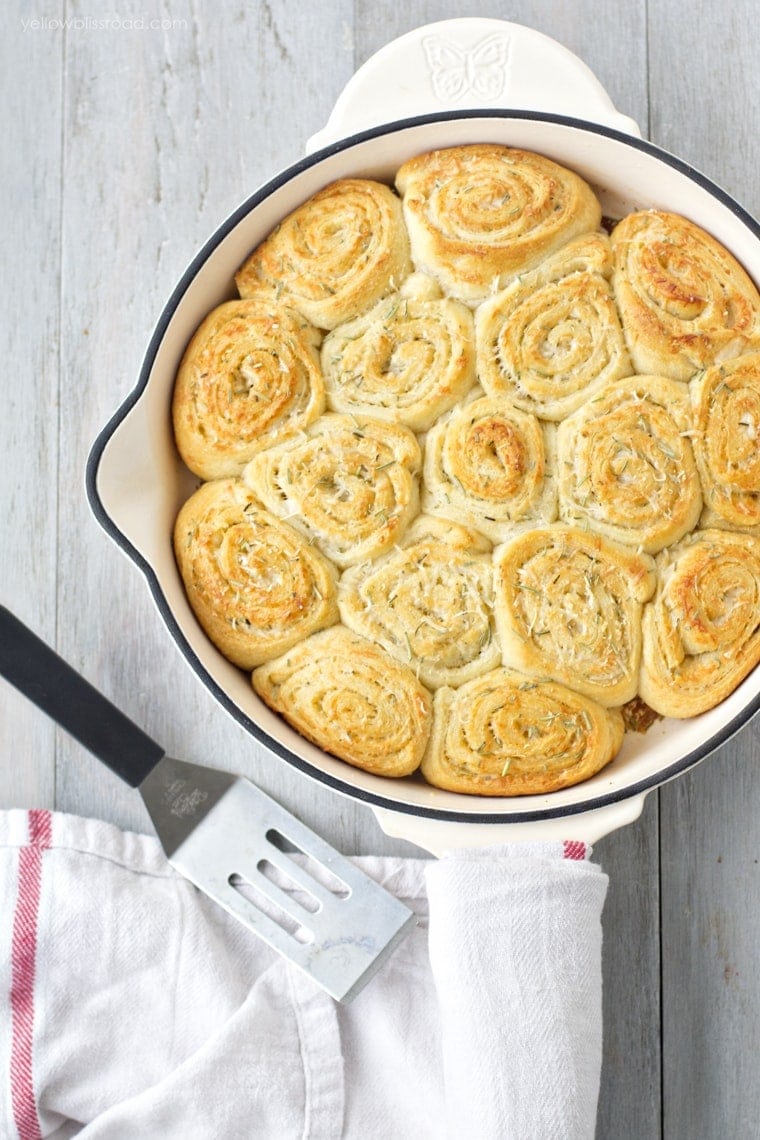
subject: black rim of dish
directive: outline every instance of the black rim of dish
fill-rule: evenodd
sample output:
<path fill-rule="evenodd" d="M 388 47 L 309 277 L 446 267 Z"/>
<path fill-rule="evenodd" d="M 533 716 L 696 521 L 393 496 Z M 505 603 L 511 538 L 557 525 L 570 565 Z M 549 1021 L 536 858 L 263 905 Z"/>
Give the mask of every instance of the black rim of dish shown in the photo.
<path fill-rule="evenodd" d="M 430 114 L 408 118 L 351 135 L 305 157 L 276 175 L 247 199 L 217 228 L 188 266 L 165 305 L 148 344 L 136 385 L 95 439 L 88 456 L 85 475 L 86 492 L 90 508 L 104 530 L 143 572 L 160 615 L 189 665 L 229 714 L 263 746 L 302 772 L 349 798 L 400 813 L 451 822 L 479 824 L 526 823 L 577 815 L 639 796 L 685 772 L 727 742 L 760 711 L 760 692 L 731 721 L 697 747 L 646 778 L 609 793 L 596 795 L 581 802 L 541 809 L 502 813 L 491 812 L 480 814 L 408 803 L 354 786 L 323 771 L 270 736 L 233 702 L 200 662 L 171 611 L 153 567 L 133 546 L 104 508 L 97 487 L 98 470 L 107 442 L 140 398 L 147 385 L 160 346 L 168 326 L 192 281 L 222 241 L 248 213 L 296 176 L 330 156 L 377 137 L 428 124 L 465 119 L 527 120 L 551 123 L 610 138 L 656 158 L 688 177 L 726 207 L 760 240 L 760 224 L 726 192 L 687 163 L 647 141 L 608 127 L 575 118 L 521 110 L 488 109 Z"/>

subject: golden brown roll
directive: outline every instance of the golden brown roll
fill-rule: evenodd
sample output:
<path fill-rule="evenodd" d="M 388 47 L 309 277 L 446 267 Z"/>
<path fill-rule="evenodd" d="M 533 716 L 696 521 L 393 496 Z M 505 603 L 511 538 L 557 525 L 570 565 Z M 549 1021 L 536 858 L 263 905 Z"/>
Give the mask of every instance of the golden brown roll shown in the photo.
<path fill-rule="evenodd" d="M 185 463 L 195 473 L 205 480 L 240 474 L 247 461 L 257 452 L 297 433 L 320 415 L 325 407 L 324 388 L 317 349 L 322 335 L 295 312 L 269 302 L 248 300 L 227 302 L 214 309 L 201 324 L 186 349 L 175 381 L 172 410 L 176 444 Z"/>
<path fill-rule="evenodd" d="M 333 566 L 301 536 L 263 509 L 249 488 L 240 480 L 227 479 L 203 484 L 181 508 L 174 529 L 175 554 L 190 605 L 211 641 L 235 664 L 247 670 L 276 657 L 312 633 L 339 621 L 336 599 L 337 574 Z"/>
<path fill-rule="evenodd" d="M 602 209 L 589 186 L 573 172 L 540 155 L 495 144 L 477 144 L 429 152 L 406 161 L 397 172 L 396 185 L 402 197 L 415 268 L 436 277 L 447 294 L 474 305 L 576 236 L 599 228 Z"/>
<path fill-rule="evenodd" d="M 419 766 L 430 732 L 432 699 L 409 667 L 394 660 L 382 648 L 338 625 L 301 643 L 279 659 L 257 669 L 252 676 L 256 692 L 306 738 L 351 765 L 379 775 L 397 777 L 411 773 Z"/>
<path fill-rule="evenodd" d="M 409 242 L 398 197 L 385 185 L 365 179 L 343 179 L 327 186 L 287 216 L 245 262 L 235 277 L 241 297 L 262 296 L 283 301 L 319 328 L 330 329 L 364 311 L 397 286 L 410 271 Z"/>
<path fill-rule="evenodd" d="M 739 355 L 753 345 L 760 349 L 760 294 L 742 267 L 724 247 L 694 223 L 678 215 L 650 209 L 631 214 L 618 223 L 611 236 L 615 262 L 613 286 L 622 319 L 628 346 L 636 371 L 689 380 L 698 370 Z"/>
<path fill-rule="evenodd" d="M 518 408 L 547 420 L 560 421 L 606 384 L 633 373 L 609 282 L 612 270 L 612 255 L 608 237 L 600 232 L 577 238 L 479 307 L 476 314 L 476 341 L 479 379 L 488 394 L 508 396 Z"/>
<path fill-rule="evenodd" d="M 417 439 L 403 426 L 326 413 L 300 437 L 256 455 L 245 470 L 245 478 L 267 508 L 314 541 L 327 556 L 340 567 L 377 556 L 397 542 L 418 511 L 419 499 L 417 480 L 421 457 Z"/>
<path fill-rule="evenodd" d="M 535 677 L 556 680 L 610 708 L 621 705 L 636 695 L 641 651 L 641 608 L 655 589 L 654 562 L 649 558 L 580 528 L 557 524 L 521 533 L 495 551 L 494 611 L 505 665 L 520 669 Z"/>
<path fill-rule="evenodd" d="M 501 542 L 518 528 L 553 521 L 557 514 L 555 431 L 553 425 L 542 425 L 534 416 L 516 409 L 506 397 L 486 397 L 478 387 L 475 398 L 462 403 L 430 430 L 425 439 L 424 453 L 422 509 L 428 513 L 439 514 L 480 531 L 494 542 Z"/>
<path fill-rule="evenodd" d="M 705 509 L 701 524 L 704 528 L 714 526 L 760 535 L 760 353 L 748 354 L 698 374 L 690 384 L 694 413 L 694 450 L 703 490 Z"/>
<path fill-rule="evenodd" d="M 340 577 L 339 606 L 343 624 L 383 646 L 394 658 L 407 663 L 426 686 L 456 685 L 494 667 L 501 659 L 493 628 L 492 597 L 493 571 L 489 543 L 480 535 L 447 520 L 420 516 L 397 546 L 383 558 L 352 567 Z"/>
<path fill-rule="evenodd" d="M 587 780 L 613 759 L 622 744 L 624 729 L 620 711 L 608 709 L 562 685 L 547 681 L 537 681 L 515 670 L 500 667 L 456 689 L 442 688 L 435 695 L 432 733 L 420 770 L 427 781 L 438 787 L 467 794 L 502 796 L 545 794 Z"/>
<path fill-rule="evenodd" d="M 639 692 L 644 701 L 662 715 L 680 718 L 695 716 L 715 706 L 729 695 L 760 661 L 760 537 L 713 529 L 694 533 L 657 558 L 658 583 L 655 598 L 645 607 L 643 617 L 643 652 Z"/>
<path fill-rule="evenodd" d="M 611 539 L 653 554 L 680 539 L 698 523 L 702 506 L 701 488 L 689 437 L 694 434 L 688 388 L 675 380 L 650 376 L 635 376 L 609 385 L 559 425 L 557 435 L 559 500 L 560 518 L 573 525 L 585 525 Z"/>
<path fill-rule="evenodd" d="M 325 340 L 321 355 L 329 408 L 337 411 L 402 423 L 416 431 L 424 431 L 465 394 L 475 381 L 474 327 L 471 311 L 458 302 L 443 299 L 433 279 L 414 273 L 400 290 L 383 300 L 369 312 L 335 329 Z"/>

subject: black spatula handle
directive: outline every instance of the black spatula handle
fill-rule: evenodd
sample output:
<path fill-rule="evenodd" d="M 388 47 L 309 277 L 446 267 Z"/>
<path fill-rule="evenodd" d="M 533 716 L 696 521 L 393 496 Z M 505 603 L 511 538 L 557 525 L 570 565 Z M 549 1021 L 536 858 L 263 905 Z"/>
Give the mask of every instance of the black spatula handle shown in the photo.
<path fill-rule="evenodd" d="M 5 607 L 0 606 L 0 674 L 64 728 L 121 778 L 134 787 L 138 786 L 164 755 L 164 750 L 100 693 Z"/>

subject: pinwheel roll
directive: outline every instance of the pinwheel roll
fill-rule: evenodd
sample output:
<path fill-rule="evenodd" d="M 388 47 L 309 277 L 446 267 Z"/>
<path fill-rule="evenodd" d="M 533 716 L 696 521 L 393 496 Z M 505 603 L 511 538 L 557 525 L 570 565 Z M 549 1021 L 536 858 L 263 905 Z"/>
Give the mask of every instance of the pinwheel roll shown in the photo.
<path fill-rule="evenodd" d="M 661 374 L 687 381 L 699 370 L 734 357 L 754 347 L 760 348 L 760 294 L 742 267 L 724 247 L 694 223 L 678 215 L 652 210 L 629 214 L 614 228 L 611 238 L 615 260 L 613 286 L 631 355 L 637 372 Z"/>
<path fill-rule="evenodd" d="M 489 394 L 507 396 L 517 407 L 548 420 L 559 421 L 579 407 L 590 396 L 607 383 L 633 373 L 609 283 L 613 265 L 609 239 L 600 232 L 574 239 L 532 272 L 524 274 L 508 288 L 485 301 L 476 312 L 476 339 L 479 380 Z"/>
<path fill-rule="evenodd" d="M 276 660 L 254 671 L 253 686 L 262 699 L 307 739 L 351 765 L 382 776 L 398 777 L 410 774 L 419 766 L 431 730 L 431 696 L 408 666 L 395 661 L 382 648 L 338 625 L 303 642 Z"/>
<path fill-rule="evenodd" d="M 301 536 L 267 512 L 241 480 L 228 479 L 203 484 L 181 508 L 174 529 L 175 554 L 189 602 L 206 634 L 229 660 L 247 670 L 276 657 L 314 632 L 339 621 L 336 599 L 337 574 L 333 566 Z"/>
<path fill-rule="evenodd" d="M 752 353 L 712 368 L 694 378 L 691 389 L 695 423 L 694 450 L 706 504 L 701 526 L 712 526 L 760 534 L 760 353 Z"/>
<path fill-rule="evenodd" d="M 235 277 L 241 297 L 263 296 L 283 301 L 321 329 L 330 329 L 364 311 L 396 287 L 411 270 L 408 235 L 403 220 L 400 200 L 387 186 L 370 180 L 346 179 L 328 185 L 285 218 L 245 262 Z"/>
<path fill-rule="evenodd" d="M 256 455 L 245 471 L 245 478 L 267 508 L 299 530 L 340 567 L 377 556 L 397 542 L 418 511 L 419 495 L 416 476 L 421 462 L 420 448 L 413 434 L 402 426 L 326 413 L 300 437 Z"/>
<path fill-rule="evenodd" d="M 396 185 L 403 198 L 404 214 L 411 241 L 412 257 L 416 268 L 437 277 L 446 294 L 475 305 L 523 271 L 529 269 L 575 236 L 598 229 L 602 209 L 589 186 L 573 172 L 537 154 L 493 144 L 477 144 L 426 153 L 407 161 L 397 172 Z"/>
<path fill-rule="evenodd" d="M 554 476 L 556 431 L 553 425 L 542 425 L 534 416 L 518 410 L 505 397 L 484 397 L 478 387 L 476 398 L 463 403 L 430 430 L 425 440 L 423 510 L 455 520 L 478 530 L 494 542 L 501 542 L 518 528 L 553 521 L 557 513 L 556 481 Z"/>
<path fill-rule="evenodd" d="M 428 688 L 459 684 L 497 665 L 501 655 L 494 635 L 492 605 L 492 568 L 489 543 L 481 536 L 446 520 L 419 516 L 397 548 L 380 560 L 352 567 L 342 575 L 339 588 L 339 609 L 345 625 L 384 647 L 394 658 L 407 663 Z"/>
<path fill-rule="evenodd" d="M 702 507 L 701 489 L 690 438 L 694 434 L 688 388 L 675 380 L 658 377 L 636 376 L 608 386 L 559 425 L 557 434 L 559 499 L 560 517 L 568 523 L 589 526 L 609 538 L 653 554 L 678 540 L 697 525 Z"/>
<path fill-rule="evenodd" d="M 654 560 L 582 529 L 558 524 L 525 532 L 495 550 L 494 610 L 505 665 L 523 670 L 535 677 L 556 680 L 608 707 L 620 706 L 636 694 L 641 653 L 641 608 L 655 590 Z"/>
<path fill-rule="evenodd" d="M 373 416 L 382 420 L 402 423 L 416 431 L 424 431 L 465 394 L 475 381 L 474 327 L 471 311 L 461 304 L 441 297 L 440 290 L 430 278 L 414 273 L 400 291 L 383 300 L 368 313 L 335 329 L 326 339 L 321 353 L 329 406 L 335 411 Z"/>
<path fill-rule="evenodd" d="M 317 350 L 322 335 L 294 311 L 262 301 L 230 301 L 219 306 L 205 318 L 188 345 L 176 377 L 172 408 L 175 437 L 182 459 L 193 472 L 206 480 L 240 474 L 248 460 L 257 452 L 295 434 L 318 417 L 325 408 L 324 388 Z"/>
<path fill-rule="evenodd" d="M 562 685 L 547 681 L 536 681 L 515 670 L 500 667 L 456 689 L 442 688 L 435 693 L 433 727 L 421 770 L 426 780 L 437 787 L 468 794 L 503 796 L 544 794 L 587 780 L 613 759 L 622 744 L 624 729 L 620 711 L 608 709 Z"/>
<path fill-rule="evenodd" d="M 711 528 L 696 532 L 658 557 L 658 583 L 656 597 L 645 607 L 643 617 L 643 653 L 639 693 L 645 702 L 661 715 L 682 718 L 698 715 L 724 700 L 760 661 L 760 538 Z"/>

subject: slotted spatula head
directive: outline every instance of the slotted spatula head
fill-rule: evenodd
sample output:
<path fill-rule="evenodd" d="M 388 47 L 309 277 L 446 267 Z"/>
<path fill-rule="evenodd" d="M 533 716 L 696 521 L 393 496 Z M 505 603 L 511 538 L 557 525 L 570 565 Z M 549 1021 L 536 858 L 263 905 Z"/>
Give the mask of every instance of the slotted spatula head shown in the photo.
<path fill-rule="evenodd" d="M 347 1002 L 358 993 L 417 920 L 412 912 L 297 819 L 246 779 L 164 756 L 139 788 L 171 864 L 194 884 L 261 937 L 270 946 L 303 970 L 338 1001 Z"/>
<path fill-rule="evenodd" d="M 138 787 L 170 863 L 191 882 L 307 974 L 337 1000 L 347 1002 L 357 994 L 416 921 L 415 914 L 249 781 L 226 772 L 169 758 L 157 744 L 4 607 L 0 606 L 0 673 L 65 728 L 128 784 Z"/>

